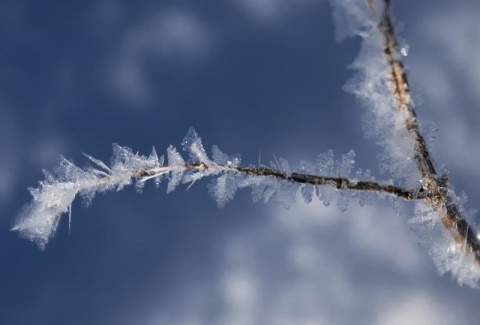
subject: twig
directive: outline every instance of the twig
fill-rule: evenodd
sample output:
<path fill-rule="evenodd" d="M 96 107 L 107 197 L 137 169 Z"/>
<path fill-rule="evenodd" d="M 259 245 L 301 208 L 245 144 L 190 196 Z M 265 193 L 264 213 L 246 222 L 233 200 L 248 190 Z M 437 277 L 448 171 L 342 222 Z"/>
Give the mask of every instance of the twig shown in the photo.
<path fill-rule="evenodd" d="M 408 189 L 378 182 L 370 181 L 353 180 L 348 178 L 339 176 L 337 177 L 306 174 L 294 172 L 290 174 L 274 169 L 263 167 L 247 167 L 239 166 L 235 167 L 219 165 L 213 167 L 209 167 L 202 163 L 185 164 L 182 168 L 193 171 L 201 171 L 216 168 L 222 171 L 229 172 L 237 172 L 260 177 L 272 177 L 277 179 L 289 181 L 302 184 L 308 184 L 316 186 L 330 186 L 339 189 L 345 189 L 391 195 L 392 196 L 402 198 L 406 200 L 423 199 L 427 199 L 427 194 L 422 188 L 418 189 Z M 161 173 L 168 172 L 170 167 L 166 166 L 164 167 L 156 168 L 149 170 L 143 170 L 139 172 L 131 175 L 138 180 L 152 177 Z M 109 177 L 104 177 L 100 181 L 107 181 Z"/>
<path fill-rule="evenodd" d="M 405 118 L 405 130 L 407 134 L 412 134 L 415 142 L 415 160 L 422 179 L 423 187 L 426 193 L 424 199 L 430 206 L 433 210 L 441 216 L 441 221 L 444 226 L 450 233 L 455 241 L 460 244 L 464 245 L 465 251 L 473 254 L 478 264 L 480 264 L 480 241 L 476 236 L 474 231 L 447 190 L 447 185 L 436 171 L 430 154 L 426 145 L 426 142 L 420 132 L 414 107 L 410 94 L 409 85 L 404 66 L 400 55 L 390 12 L 390 0 L 383 0 L 383 9 L 382 18 L 378 26 L 378 30 L 382 37 L 384 56 L 390 68 L 390 87 L 392 95 L 394 99 L 397 111 L 402 113 Z M 369 7 L 372 2 L 368 2 Z"/>

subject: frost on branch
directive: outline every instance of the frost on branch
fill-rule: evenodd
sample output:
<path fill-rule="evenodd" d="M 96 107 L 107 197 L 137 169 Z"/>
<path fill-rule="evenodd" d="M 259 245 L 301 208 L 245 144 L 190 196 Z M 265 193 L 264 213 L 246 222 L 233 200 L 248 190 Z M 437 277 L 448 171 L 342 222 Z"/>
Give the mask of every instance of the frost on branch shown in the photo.
<path fill-rule="evenodd" d="M 430 254 L 440 274 L 450 273 L 457 281 L 461 285 L 465 284 L 474 287 L 478 287 L 478 283 L 480 279 L 480 270 L 473 257 L 472 254 L 466 254 L 466 248 L 464 243 L 453 241 L 450 234 L 445 228 L 439 218 L 439 213 L 432 210 L 430 206 L 421 200 L 415 203 L 415 216 L 409 220 L 413 231 L 417 234 L 420 245 Z M 457 203 L 463 208 L 462 198 L 457 197 Z"/>
<path fill-rule="evenodd" d="M 428 213 L 417 207 L 417 216 L 414 220 L 429 220 L 428 225 L 438 225 L 443 232 L 438 233 L 425 241 L 430 244 L 434 243 L 430 251 L 440 272 L 450 272 L 458 279 L 459 283 L 477 283 L 480 264 L 480 239 L 471 226 L 472 224 L 454 193 L 442 179 L 444 178 L 436 169 L 428 146 L 432 143 L 420 131 L 414 103 L 411 97 L 407 76 L 402 57 L 407 55 L 408 45 L 398 43 L 390 8 L 391 0 L 369 0 L 365 1 L 349 0 L 331 0 L 337 29 L 337 40 L 341 41 L 347 37 L 360 37 L 362 41 L 360 52 L 352 66 L 357 72 L 355 77 L 345 86 L 345 90 L 355 95 L 367 110 L 364 119 L 364 128 L 367 137 L 374 137 L 379 145 L 383 147 L 383 152 L 380 156 L 380 171 L 390 176 L 393 185 L 403 188 L 416 188 L 423 193 L 422 204 L 432 210 Z M 398 211 L 398 202 L 397 198 L 393 197 L 392 204 Z M 438 241 L 447 235 L 448 241 Z M 412 198 L 419 199 L 414 194 Z"/>
<path fill-rule="evenodd" d="M 388 63 L 383 56 L 382 42 L 377 31 L 377 26 L 380 19 L 381 10 L 370 11 L 365 1 L 351 0 L 331 0 L 336 26 L 337 41 L 342 41 L 348 37 L 360 37 L 362 41 L 360 52 L 351 67 L 357 71 L 355 76 L 345 85 L 345 90 L 355 95 L 365 108 L 364 125 L 365 136 L 375 138 L 378 145 L 382 146 L 384 151 L 380 156 L 380 170 L 391 177 L 397 185 L 412 188 L 418 187 L 420 178 L 414 159 L 415 151 L 415 142 L 412 136 L 405 133 L 405 117 L 403 113 L 396 110 L 390 87 L 390 76 Z"/>
<path fill-rule="evenodd" d="M 159 177 L 166 171 L 160 168 L 164 159 L 157 157 L 155 151 L 148 157 L 133 154 L 131 150 L 114 144 L 112 162 L 109 168 L 103 162 L 86 155 L 97 167 L 80 168 L 61 156 L 59 164 L 52 172 L 44 171 L 45 180 L 40 182 L 38 187 L 29 189 L 33 198 L 31 203 L 25 206 L 17 216 L 12 229 L 20 232 L 21 236 L 36 243 L 43 250 L 48 241 L 53 237 L 62 214 L 68 212 L 74 199 L 78 195 L 82 196 L 88 206 L 97 192 L 103 192 L 109 190 L 121 190 L 124 186 L 132 184 L 132 176 L 141 171 L 147 169 L 157 172 Z"/>
<path fill-rule="evenodd" d="M 148 157 L 134 153 L 131 149 L 114 144 L 112 157 L 110 166 L 95 158 L 85 155 L 95 166 L 82 168 L 76 166 L 73 162 L 62 157 L 58 166 L 51 172 L 44 171 L 45 180 L 40 182 L 38 187 L 29 189 L 33 198 L 31 202 L 23 208 L 16 218 L 12 230 L 19 231 L 22 236 L 34 242 L 42 249 L 54 235 L 62 215 L 71 211 L 71 205 L 77 195 L 81 196 L 88 207 L 96 193 L 111 190 L 118 191 L 133 183 L 139 192 L 143 189 L 146 181 L 153 179 L 158 187 L 163 177 L 168 178 L 167 193 L 172 191 L 180 184 L 190 182 L 190 186 L 198 180 L 207 176 L 212 177 L 212 181 L 208 186 L 209 193 L 221 208 L 234 197 L 237 189 L 251 187 L 253 201 L 276 201 L 288 208 L 295 200 L 298 192 L 308 204 L 316 196 L 326 205 L 330 204 L 338 193 L 337 205 L 343 212 L 348 206 L 350 197 L 359 197 L 361 206 L 365 200 L 359 193 L 344 190 L 335 183 L 324 183 L 318 186 L 293 181 L 291 177 L 296 171 L 314 175 L 330 175 L 334 177 L 351 177 L 355 155 L 353 151 L 343 155 L 341 161 L 335 161 L 332 150 L 319 156 L 316 165 L 311 165 L 302 162 L 299 168 L 293 170 L 285 159 L 278 158 L 268 166 L 241 167 L 240 155 L 227 155 L 214 145 L 212 149 L 212 158 L 209 158 L 197 133 L 191 127 L 182 143 L 184 151 L 188 153 L 189 159 L 185 160 L 174 146 L 167 147 L 166 165 L 164 156 L 159 157 L 154 148 Z M 368 172 L 357 171 L 354 177 L 373 179 Z"/>

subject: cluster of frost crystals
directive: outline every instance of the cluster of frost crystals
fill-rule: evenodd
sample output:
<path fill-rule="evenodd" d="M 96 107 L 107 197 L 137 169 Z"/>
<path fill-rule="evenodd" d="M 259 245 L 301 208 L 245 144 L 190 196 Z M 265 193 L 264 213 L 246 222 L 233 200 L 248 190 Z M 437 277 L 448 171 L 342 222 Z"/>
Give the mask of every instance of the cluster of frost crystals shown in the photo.
<path fill-rule="evenodd" d="M 45 180 L 39 183 L 39 187 L 29 190 L 34 200 L 25 207 L 17 217 L 12 230 L 19 231 L 21 235 L 34 242 L 42 249 L 54 235 L 62 214 L 70 212 L 72 203 L 77 195 L 83 197 L 85 204 L 89 205 L 97 192 L 112 190 L 118 191 L 134 182 L 139 193 L 147 180 L 154 179 L 157 187 L 163 177 L 168 180 L 167 193 L 172 191 L 181 184 L 190 183 L 190 186 L 198 180 L 208 176 L 212 178 L 208 188 L 210 194 L 221 208 L 235 197 L 236 189 L 251 188 L 253 200 L 266 202 L 270 200 L 277 201 L 287 208 L 294 203 L 299 192 L 308 204 L 315 194 L 328 207 L 336 197 L 337 206 L 343 211 L 348 208 L 350 192 L 343 189 L 337 189 L 330 184 L 318 186 L 304 185 L 288 180 L 292 175 L 292 169 L 286 159 L 276 158 L 267 166 L 253 166 L 249 169 L 240 165 L 241 160 L 239 155 L 228 155 L 213 145 L 211 159 L 205 151 L 201 139 L 191 127 L 182 143 L 183 149 L 189 154 L 186 161 L 173 145 L 167 148 L 166 165 L 164 156 L 159 157 L 154 148 L 148 157 L 134 152 L 129 148 L 113 144 L 113 156 L 110 166 L 95 158 L 85 155 L 96 167 L 80 168 L 63 157 L 53 172 L 45 172 Z M 351 151 L 343 155 L 340 160 L 335 160 L 332 150 L 318 156 L 316 165 L 301 164 L 299 171 L 307 174 L 348 178 L 352 180 L 355 153 Z M 273 169 L 283 177 L 277 177 L 269 174 Z M 369 172 L 363 174 L 357 171 L 356 176 L 369 177 Z M 365 203 L 369 198 L 362 199 Z M 262 176 L 262 171 L 268 174 Z"/>
<path fill-rule="evenodd" d="M 353 172 L 355 161 L 355 152 L 352 150 L 342 156 L 341 160 L 335 160 L 333 150 L 329 150 L 325 153 L 317 156 L 317 161 L 315 165 L 302 161 L 299 167 L 296 171 L 305 174 L 327 176 L 347 178 L 354 181 L 359 179 L 366 180 L 374 180 L 369 170 L 364 173 L 360 170 Z M 315 195 L 318 199 L 322 201 L 325 206 L 329 206 L 336 199 L 336 206 L 343 212 L 347 210 L 351 198 L 359 198 L 360 205 L 365 205 L 367 201 L 371 202 L 370 194 L 366 193 L 365 194 L 343 189 L 337 189 L 333 186 L 328 185 L 316 186 L 305 184 L 300 187 L 300 193 L 303 199 L 306 203 L 310 203 Z"/>
<path fill-rule="evenodd" d="M 438 214 L 429 205 L 422 201 L 417 201 L 415 205 L 415 216 L 409 220 L 413 231 L 417 234 L 420 244 L 431 256 L 440 274 L 450 273 L 457 281 L 461 285 L 468 285 L 472 287 L 478 287 L 478 283 L 480 278 L 480 270 L 472 254 L 466 254 L 464 245 L 453 240 L 451 235 L 443 226 Z"/>
<path fill-rule="evenodd" d="M 211 184 L 208 185 L 209 194 L 215 199 L 219 207 L 222 208 L 230 201 L 235 197 L 236 190 L 238 189 L 238 184 L 243 180 L 244 176 L 236 173 L 227 172 L 217 178 L 213 179 Z"/>
<path fill-rule="evenodd" d="M 108 171 L 108 175 L 110 182 L 106 182 L 107 189 L 111 189 L 108 187 L 115 187 L 117 191 L 121 190 L 125 186 L 132 184 L 132 176 L 139 172 L 150 170 L 163 166 L 164 159 L 163 155 L 159 158 L 154 147 L 149 157 L 142 156 L 137 153 L 133 153 L 131 149 L 127 147 L 123 147 L 115 144 L 113 146 L 113 154 L 111 167 Z M 144 183 L 147 178 L 143 178 L 141 182 L 137 182 L 136 186 L 139 191 L 142 188 Z M 158 178 L 161 177 L 162 173 L 154 176 Z"/>
<path fill-rule="evenodd" d="M 190 183 L 192 185 L 198 180 L 204 177 L 215 175 L 223 172 L 224 170 L 223 166 L 220 165 L 210 159 L 207 154 L 202 144 L 201 139 L 194 129 L 191 127 L 188 132 L 182 143 L 184 151 L 186 151 L 189 153 L 190 159 L 187 163 L 203 165 L 206 167 L 204 168 L 192 169 L 186 170 L 184 174 L 183 173 L 182 183 Z"/>
<path fill-rule="evenodd" d="M 124 186 L 132 184 L 132 176 L 144 170 L 153 170 L 160 167 L 163 163 L 163 156 L 159 159 L 154 149 L 149 157 L 142 156 L 135 154 L 128 148 L 114 145 L 112 162 L 110 167 L 99 160 L 86 155 L 96 166 L 83 169 L 77 166 L 71 161 L 61 157 L 59 164 L 52 172 L 44 171 L 45 180 L 40 182 L 38 187 L 29 189 L 33 198 L 30 204 L 26 205 L 16 217 L 12 230 L 19 231 L 20 235 L 34 242 L 42 249 L 54 235 L 62 214 L 70 212 L 72 203 L 77 195 L 82 196 L 86 205 L 89 205 L 96 193 L 114 189 L 121 190 Z M 158 176 L 165 172 L 160 170 Z"/>
<path fill-rule="evenodd" d="M 228 202 L 234 198 L 236 190 L 249 187 L 252 193 L 252 198 L 254 202 L 262 201 L 266 202 L 273 200 L 282 204 L 285 208 L 289 208 L 295 201 L 295 197 L 300 185 L 296 183 L 285 180 L 280 180 L 273 177 L 268 177 L 256 175 L 245 175 L 234 168 L 240 165 L 240 156 L 236 155 L 228 156 L 222 152 L 215 145 L 212 150 L 214 160 L 221 168 L 221 176 L 212 180 L 208 187 L 211 195 L 216 201 L 219 207 L 223 207 Z M 270 163 L 270 168 L 277 170 L 288 176 L 292 173 L 287 160 L 280 158 L 275 161 Z M 267 167 L 263 166 L 257 166 L 259 170 Z"/>
<path fill-rule="evenodd" d="M 352 197 L 357 198 L 358 198 L 358 202 L 360 206 L 371 205 L 373 204 L 373 198 L 380 195 L 377 193 L 370 192 L 364 191 L 356 191 L 358 192 L 353 192 Z M 358 180 L 371 181 L 375 181 L 375 178 L 368 169 L 364 171 L 361 168 L 356 171 L 355 175 L 355 179 Z"/>
<path fill-rule="evenodd" d="M 187 134 L 182 142 L 183 147 L 184 151 L 188 151 L 190 158 L 191 163 L 202 163 L 208 166 L 212 165 L 213 163 L 208 157 L 202 143 L 200 138 L 195 130 L 191 127 L 188 131 Z"/>
<path fill-rule="evenodd" d="M 243 175 L 238 173 L 234 176 L 236 181 L 231 183 L 229 188 L 233 189 L 250 187 L 251 191 L 253 202 L 262 201 L 266 203 L 272 200 L 280 203 L 287 209 L 296 201 L 296 197 L 299 192 L 307 203 L 311 202 L 313 197 L 314 187 L 309 185 L 302 185 L 298 183 L 286 180 L 280 180 L 271 176 L 266 177 L 259 175 Z M 269 166 L 260 165 L 254 167 L 261 172 L 263 168 L 268 168 L 279 171 L 288 177 L 292 174 L 292 169 L 286 159 L 275 157 L 275 162 L 270 162 Z M 315 168 L 302 162 L 301 167 L 295 170 L 297 172 L 315 174 Z M 218 202 L 219 206 L 223 206 L 223 201 Z M 213 184 L 217 184 L 217 180 L 214 180 Z M 209 190 L 212 193 L 213 186 Z M 316 196 L 320 197 L 319 192 Z M 333 151 L 331 154 L 333 160 Z M 228 176 L 232 179 L 232 176 Z"/>
<path fill-rule="evenodd" d="M 219 169 L 222 170 L 222 174 L 217 178 L 212 180 L 211 184 L 208 185 L 209 194 L 216 200 L 218 206 L 221 208 L 227 203 L 233 199 L 238 188 L 240 188 L 246 176 L 238 173 L 234 168 L 240 166 L 241 159 L 239 154 L 231 155 L 224 154 L 215 144 L 212 148 L 212 157 L 214 165 Z"/>
<path fill-rule="evenodd" d="M 382 41 L 378 34 L 376 26 L 380 18 L 381 10 L 370 11 L 365 1 L 347 0 L 331 0 L 336 26 L 337 40 L 341 41 L 347 37 L 359 36 L 363 40 L 360 51 L 352 66 L 358 73 L 346 84 L 345 90 L 353 94 L 367 109 L 364 119 L 364 128 L 366 137 L 374 137 L 379 145 L 384 148 L 384 152 L 380 157 L 380 168 L 382 172 L 391 176 L 399 185 L 411 188 L 418 187 L 420 178 L 414 160 L 414 142 L 412 137 L 405 133 L 405 116 L 396 110 L 389 87 L 389 68 L 383 56 Z M 374 8 L 382 8 L 382 4 L 378 4 Z"/>
<path fill-rule="evenodd" d="M 180 183 L 182 179 L 183 175 L 185 171 L 185 162 L 182 156 L 178 152 L 175 147 L 170 145 L 167 150 L 167 155 L 168 165 L 172 167 L 172 171 L 169 176 L 169 180 L 167 188 L 167 193 L 169 193 L 175 189 Z"/>
<path fill-rule="evenodd" d="M 272 177 L 256 176 L 246 176 L 238 185 L 239 188 L 251 187 L 252 201 L 257 202 L 262 201 L 266 203 L 272 200 L 281 203 L 285 208 L 289 208 L 295 201 L 296 194 L 300 186 L 299 184 L 283 180 L 279 180 Z"/>

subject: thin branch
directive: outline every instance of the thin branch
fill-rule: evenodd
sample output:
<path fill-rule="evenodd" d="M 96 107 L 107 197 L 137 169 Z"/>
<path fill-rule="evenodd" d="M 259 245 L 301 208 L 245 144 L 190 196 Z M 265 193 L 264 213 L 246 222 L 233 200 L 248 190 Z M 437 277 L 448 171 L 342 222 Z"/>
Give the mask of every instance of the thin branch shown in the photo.
<path fill-rule="evenodd" d="M 234 167 L 230 166 L 218 165 L 213 167 L 209 167 L 202 163 L 198 164 L 190 163 L 181 167 L 187 170 L 200 171 L 215 168 L 225 172 L 237 172 L 260 177 L 272 177 L 277 179 L 289 181 L 302 184 L 308 184 L 316 186 L 330 186 L 339 189 L 346 189 L 360 191 L 371 192 L 379 194 L 385 194 L 407 200 L 420 199 L 425 199 L 427 194 L 423 189 L 407 189 L 387 184 L 383 184 L 375 181 L 366 181 L 354 180 L 339 176 L 325 176 L 306 174 L 294 172 L 290 174 L 274 169 L 263 167 L 246 167 L 240 166 Z M 141 181 L 141 180 L 148 179 L 170 171 L 171 167 L 166 166 L 143 171 L 131 175 Z M 104 177 L 100 181 L 107 181 L 109 177 Z"/>
<path fill-rule="evenodd" d="M 415 143 L 415 160 L 422 179 L 423 187 L 427 194 L 424 199 L 441 217 L 442 224 L 450 233 L 456 242 L 464 245 L 466 251 L 472 253 L 477 261 L 480 265 L 480 240 L 476 236 L 474 231 L 447 190 L 447 185 L 444 177 L 439 177 L 435 168 L 425 140 L 420 132 L 413 103 L 411 99 L 409 85 L 403 62 L 399 53 L 399 49 L 395 34 L 390 12 L 390 0 L 383 0 L 383 11 L 382 18 L 378 26 L 378 30 L 382 37 L 384 56 L 390 68 L 390 87 L 396 106 L 397 111 L 402 113 L 405 118 L 405 129 L 407 133 L 413 135 Z"/>
<path fill-rule="evenodd" d="M 268 176 L 303 184 L 310 184 L 315 186 L 324 185 L 331 186 L 340 189 L 345 189 L 370 192 L 378 193 L 382 193 L 408 200 L 423 198 L 425 198 L 425 194 L 422 189 L 418 189 L 410 190 L 395 186 L 383 184 L 373 181 L 365 181 L 351 180 L 347 178 L 339 176 L 338 177 L 314 175 L 298 173 L 294 172 L 289 175 L 274 169 L 267 168 L 241 167 L 235 167 L 239 171 L 247 174 L 261 176 Z"/>

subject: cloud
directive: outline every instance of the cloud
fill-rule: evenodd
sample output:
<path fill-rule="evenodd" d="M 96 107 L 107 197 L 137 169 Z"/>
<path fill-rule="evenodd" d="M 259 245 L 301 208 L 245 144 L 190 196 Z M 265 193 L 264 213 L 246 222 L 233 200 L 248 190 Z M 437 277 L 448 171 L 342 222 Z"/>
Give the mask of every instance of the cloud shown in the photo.
<path fill-rule="evenodd" d="M 377 323 L 387 325 L 418 324 L 432 325 L 449 324 L 468 324 L 463 314 L 453 314 L 448 312 L 448 306 L 429 294 L 421 290 L 411 289 L 407 291 L 400 293 L 397 300 L 393 303 L 388 304 L 384 310 L 380 312 Z"/>
<path fill-rule="evenodd" d="M 480 131 L 476 123 L 480 118 L 478 107 L 480 103 L 480 95 L 478 91 L 478 85 L 480 81 L 480 60 L 474 53 L 480 53 L 480 36 L 472 26 L 476 25 L 477 18 L 480 11 L 475 1 L 461 6 L 436 6 L 428 15 L 424 15 L 407 31 L 413 34 L 409 36 L 412 46 L 412 55 L 407 61 L 411 69 L 411 76 L 415 86 L 420 85 L 418 89 L 423 99 L 419 109 L 428 113 L 440 130 L 437 136 L 437 146 L 443 150 L 437 154 L 442 155 L 441 160 L 454 170 L 457 175 L 462 173 L 480 177 L 480 171 L 477 167 L 480 156 Z"/>
<path fill-rule="evenodd" d="M 475 99 L 477 103 L 480 103 L 480 97 L 477 86 L 480 82 L 480 59 L 472 54 L 480 52 L 480 35 L 476 29 L 472 28 L 478 20 L 478 13 L 480 9 L 478 6 L 472 5 L 470 6 L 456 6 L 451 10 L 439 12 L 423 22 L 425 26 L 424 30 L 434 43 L 441 47 L 441 56 L 449 61 L 451 67 L 463 74 L 462 78 L 466 81 L 465 85 L 468 93 Z"/>
<path fill-rule="evenodd" d="M 166 11 L 158 11 L 126 32 L 121 43 L 118 57 L 115 61 L 110 74 L 110 82 L 117 95 L 127 100 L 133 104 L 144 105 L 150 102 L 154 93 L 148 79 L 147 62 L 173 62 L 189 63 L 196 62 L 207 56 L 211 53 L 214 39 L 211 29 L 197 17 L 186 11 L 174 9 Z"/>
<path fill-rule="evenodd" d="M 293 9 L 299 8 L 303 8 L 308 5 L 314 4 L 319 2 L 319 0 L 233 0 L 242 7 L 245 11 L 256 19 L 263 22 L 271 22 L 275 21 L 291 11 Z"/>
<path fill-rule="evenodd" d="M 181 312 L 174 308 L 157 309 L 148 324 L 205 324 L 209 323 L 236 324 L 404 324 L 410 323 L 435 324 L 450 324 L 454 321 L 451 315 L 461 315 L 454 320 L 463 323 L 477 316 L 467 312 L 457 301 L 456 292 L 450 288 L 444 292 L 437 284 L 442 281 L 433 271 L 432 262 L 425 263 L 425 254 L 418 247 L 404 219 L 393 214 L 391 209 L 380 202 L 375 202 L 376 206 L 361 208 L 353 204 L 346 213 L 341 213 L 334 207 L 325 207 L 318 201 L 309 205 L 298 203 L 288 210 L 273 208 L 269 217 L 255 227 L 243 229 L 227 236 L 227 241 L 218 245 L 224 247 L 223 258 L 216 267 L 224 275 L 219 279 L 197 279 L 192 283 L 183 284 L 189 289 L 180 290 L 181 295 L 170 297 L 172 306 L 182 304 Z M 216 306 L 215 311 L 209 313 L 210 306 Z"/>

